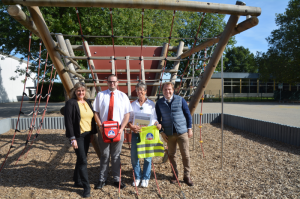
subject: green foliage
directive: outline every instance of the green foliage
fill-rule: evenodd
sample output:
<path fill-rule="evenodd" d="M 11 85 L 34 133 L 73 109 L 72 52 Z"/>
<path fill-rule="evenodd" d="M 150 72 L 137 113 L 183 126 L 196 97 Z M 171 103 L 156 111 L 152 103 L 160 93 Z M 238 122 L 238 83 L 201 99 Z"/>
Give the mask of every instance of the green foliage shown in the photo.
<path fill-rule="evenodd" d="M 27 59 L 28 51 L 28 41 L 29 31 L 6 13 L 7 7 L 0 2 L 0 14 L 1 20 L 0 41 L 1 43 L 0 50 L 7 54 L 14 53 L 23 54 Z M 61 33 L 71 35 L 81 35 L 80 29 L 75 8 L 71 7 L 40 7 L 40 8 L 50 32 L 57 33 Z M 83 35 L 94 35 L 109 36 L 112 34 L 110 13 L 108 8 L 88 8 L 80 7 L 79 13 L 81 24 L 83 31 Z M 119 9 L 115 8 L 113 11 L 112 22 L 113 20 L 113 34 L 116 36 L 141 36 L 142 20 L 141 9 Z M 167 10 L 146 9 L 144 16 L 144 26 L 143 24 L 144 37 L 169 37 L 173 15 L 173 11 Z M 186 37 L 195 37 L 203 13 L 177 11 L 175 17 L 171 38 Z M 225 26 L 224 15 L 207 13 L 204 17 L 202 25 L 199 32 L 198 37 L 206 37 L 210 38 L 215 36 L 222 32 Z M 115 45 L 141 45 L 141 38 L 132 38 L 114 37 Z M 112 45 L 112 41 L 111 37 L 99 38 L 85 36 L 86 39 L 90 45 Z M 143 45 L 154 46 L 161 46 L 169 41 L 167 38 L 163 39 L 148 39 L 144 38 Z M 39 42 L 39 38 L 33 35 L 31 47 L 32 57 L 38 58 Z M 67 37 L 73 45 L 81 45 L 82 41 L 80 37 Z M 184 39 L 185 45 L 191 48 L 194 43 L 194 39 L 190 40 Z M 171 39 L 170 46 L 177 46 L 180 40 L 176 39 Z M 32 67 L 29 68 L 33 72 L 37 72 L 37 63 L 33 61 Z M 179 74 L 181 75 L 186 65 L 186 62 L 181 62 Z M 44 46 L 42 48 L 42 59 L 44 60 L 46 56 L 46 50 Z M 86 61 L 79 61 L 79 64 L 86 69 Z M 234 37 L 229 40 L 229 45 L 235 44 Z M 81 56 L 85 53 L 76 51 L 74 55 Z M 195 45 L 199 44 L 206 40 L 197 40 Z M 167 68 L 172 67 L 173 62 L 168 62 Z M 23 11 L 28 15 L 30 15 L 24 6 Z M 202 61 L 196 64 L 198 68 L 202 65 Z M 49 77 L 50 67 L 48 67 L 46 73 Z M 175 53 L 169 53 L 169 56 L 175 56 Z M 208 48 L 208 53 L 210 53 L 211 48 Z M 52 39 L 56 40 L 54 35 Z M 43 68 L 40 73 L 43 74 Z M 201 56 L 204 56 L 202 51 Z"/>
<path fill-rule="evenodd" d="M 65 100 L 64 93 L 64 88 L 62 83 L 54 82 L 50 98 L 49 97 L 49 102 L 63 102 Z M 48 93 L 49 83 L 50 82 L 44 82 L 43 84 L 42 95 L 43 97 Z M 46 98 L 42 99 L 42 101 L 46 101 L 47 100 L 47 96 Z M 41 83 L 39 86 L 39 91 L 41 87 Z"/>
<path fill-rule="evenodd" d="M 267 52 L 263 53 L 261 52 L 257 53 L 256 58 L 256 62 L 259 68 L 259 72 L 261 75 L 261 79 L 265 81 L 271 78 L 275 79 L 279 82 L 283 82 L 293 84 L 300 82 L 300 42 L 299 38 L 300 28 L 300 19 L 299 15 L 300 11 L 300 0 L 289 0 L 288 7 L 285 13 L 281 14 L 276 14 L 276 23 L 279 28 L 272 31 L 271 36 L 268 37 L 267 40 L 270 46 Z"/>
<path fill-rule="evenodd" d="M 224 72 L 240 72 L 257 73 L 257 68 L 255 63 L 254 54 L 250 52 L 248 48 L 244 48 L 243 46 L 237 46 L 239 47 L 235 47 L 229 48 L 227 52 L 226 53 L 224 60 Z"/>

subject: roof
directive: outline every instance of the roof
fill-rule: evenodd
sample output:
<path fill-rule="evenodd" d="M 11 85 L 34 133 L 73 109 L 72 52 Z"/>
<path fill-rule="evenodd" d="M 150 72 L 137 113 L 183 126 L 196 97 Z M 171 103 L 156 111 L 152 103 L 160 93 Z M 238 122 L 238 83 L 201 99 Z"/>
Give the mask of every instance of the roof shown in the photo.
<path fill-rule="evenodd" d="M 248 73 L 232 72 L 224 72 L 223 74 L 223 78 L 232 78 L 243 79 L 243 78 L 258 79 L 259 77 L 259 73 Z M 217 72 L 212 75 L 212 79 L 220 79 L 221 77 L 221 72 Z"/>

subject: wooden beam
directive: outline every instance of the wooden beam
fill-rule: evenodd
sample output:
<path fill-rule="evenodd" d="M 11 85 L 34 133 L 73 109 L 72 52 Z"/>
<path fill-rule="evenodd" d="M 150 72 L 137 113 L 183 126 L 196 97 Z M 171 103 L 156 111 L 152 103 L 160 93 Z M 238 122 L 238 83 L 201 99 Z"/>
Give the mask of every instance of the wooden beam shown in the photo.
<path fill-rule="evenodd" d="M 28 9 L 40 35 L 52 61 L 63 84 L 70 98 L 70 92 L 73 87 L 73 85 L 69 76 L 68 73 L 67 73 L 63 71 L 64 67 L 63 62 L 60 57 L 60 54 L 54 50 L 55 46 L 55 43 L 52 38 L 49 31 L 47 26 L 41 13 L 39 7 L 35 6 L 29 6 Z"/>
<path fill-rule="evenodd" d="M 193 115 L 200 100 L 204 93 L 206 87 L 221 57 L 230 37 L 232 31 L 236 25 L 239 18 L 239 16 L 235 15 L 231 15 L 219 41 L 216 47 L 208 64 L 201 80 L 195 92 L 195 94 L 191 99 L 190 104 L 189 102 L 189 107 L 191 114 L 192 115 Z"/>
<path fill-rule="evenodd" d="M 261 8 L 257 7 L 243 6 L 239 5 L 225 4 L 215 3 L 199 2 L 193 1 L 163 0 L 155 0 L 151 1 L 139 0 L 83 0 L 85 1 L 79 0 L 2 0 L 3 4 L 7 5 L 11 5 L 20 4 L 26 6 L 32 6 L 55 7 L 96 7 L 119 8 L 125 8 L 148 9 L 173 10 L 197 12 L 213 13 L 239 15 L 247 16 L 248 15 L 255 16 L 259 16 L 261 13 Z"/>
<path fill-rule="evenodd" d="M 32 17 L 27 16 L 22 10 L 20 5 L 10 5 L 7 10 L 8 14 L 14 18 L 17 21 L 34 34 L 38 37 L 41 38 L 39 33 L 34 23 L 31 18 Z"/>
<path fill-rule="evenodd" d="M 181 42 L 179 43 L 176 57 L 179 58 L 180 58 L 180 57 L 183 52 L 184 43 L 183 41 L 179 41 Z M 173 73 L 171 73 L 170 81 L 175 84 L 175 82 L 177 78 L 177 72 Z M 180 63 L 179 61 L 175 62 L 174 61 L 173 69 L 178 71 Z"/>
<path fill-rule="evenodd" d="M 129 56 L 126 56 L 126 64 L 127 76 L 127 80 L 128 88 L 127 86 L 128 92 L 128 97 L 131 97 L 131 89 L 130 74 L 130 67 Z"/>
<path fill-rule="evenodd" d="M 73 50 L 76 51 L 83 51 L 83 46 L 81 45 L 72 45 Z M 169 49 L 169 51 L 176 52 L 177 52 L 177 46 L 170 46 Z M 92 47 L 112 47 L 112 45 L 92 45 Z M 140 48 L 140 46 L 136 46 L 122 45 L 115 45 L 115 47 L 121 46 L 122 47 L 136 47 Z M 183 50 L 184 51 L 190 50 L 189 49 L 188 47 L 184 47 Z M 160 46 L 150 46 L 153 47 L 162 47 Z"/>
<path fill-rule="evenodd" d="M 85 56 L 78 56 L 70 57 L 72 56 L 68 57 L 66 57 L 76 60 L 89 60 L 87 59 L 94 60 L 110 60 L 115 61 L 111 59 L 113 58 L 109 56 L 95 56 L 91 57 Z M 142 59 L 147 60 L 153 61 L 157 60 L 159 61 L 167 59 L 169 61 L 183 61 L 180 58 L 176 57 L 166 57 L 168 58 L 162 57 L 145 57 Z M 120 57 L 115 57 L 116 60 L 126 60 L 126 57 L 124 56 Z M 140 60 L 140 57 L 129 57 L 129 60 Z"/>
<path fill-rule="evenodd" d="M 55 35 L 59 46 L 60 46 L 60 50 L 69 57 L 70 55 L 67 48 L 66 44 L 64 40 L 64 36 L 63 38 L 62 34 L 57 34 Z M 75 72 L 75 68 L 71 61 L 68 58 L 64 57 L 65 66 L 71 71 Z M 79 81 L 73 78 L 72 77 L 71 73 L 69 73 L 70 78 L 73 84 L 73 87 L 78 81 L 79 83 Z"/>
<path fill-rule="evenodd" d="M 144 84 L 151 86 L 159 86 L 160 84 L 160 82 L 148 82 L 147 84 L 147 82 Z M 96 86 L 107 86 L 107 83 L 96 83 Z M 85 85 L 88 87 L 93 87 L 94 85 L 94 83 L 86 83 Z M 128 83 L 122 83 L 120 81 L 118 85 L 121 86 L 128 86 Z M 137 82 L 133 82 L 129 83 L 132 85 L 130 86 L 134 86 L 138 84 L 139 83 L 135 80 Z"/>
<path fill-rule="evenodd" d="M 252 17 L 242 22 L 235 27 L 232 31 L 230 36 L 233 36 L 242 32 L 257 25 L 259 21 L 257 17 Z M 204 49 L 214 44 L 219 42 L 220 36 L 221 38 L 222 33 L 218 35 L 213 39 L 210 39 L 197 46 L 194 47 L 192 53 L 192 54 L 199 51 Z M 190 55 L 191 49 L 182 54 L 180 57 L 182 59 L 187 57 Z"/>
<path fill-rule="evenodd" d="M 132 73 L 139 73 L 140 71 L 140 69 L 117 69 L 116 71 L 119 73 L 131 72 Z M 110 69 L 97 69 L 93 70 L 93 72 L 98 73 L 108 73 L 112 74 L 112 70 Z M 160 73 L 164 70 L 162 69 L 144 69 L 145 72 L 152 73 Z M 91 73 L 91 71 L 86 69 L 84 70 L 76 70 L 77 73 Z M 165 69 L 165 72 L 170 72 L 174 73 L 178 72 L 178 70 L 172 69 Z M 129 59 L 128 60 L 129 62 Z"/>
<path fill-rule="evenodd" d="M 94 77 L 94 78 L 96 81 L 96 83 L 100 83 L 99 82 L 98 78 L 97 73 L 94 72 L 95 68 L 93 60 L 88 60 L 89 62 L 90 67 L 93 69 Z M 87 52 L 84 53 L 89 57 L 91 57 L 91 54 L 89 46 L 87 41 L 84 41 L 85 47 L 86 45 L 86 50 Z M 99 85 L 97 88 L 98 93 L 99 92 L 101 91 L 101 87 Z M 96 91 L 92 90 L 92 94 L 94 95 L 95 94 L 94 92 Z"/>

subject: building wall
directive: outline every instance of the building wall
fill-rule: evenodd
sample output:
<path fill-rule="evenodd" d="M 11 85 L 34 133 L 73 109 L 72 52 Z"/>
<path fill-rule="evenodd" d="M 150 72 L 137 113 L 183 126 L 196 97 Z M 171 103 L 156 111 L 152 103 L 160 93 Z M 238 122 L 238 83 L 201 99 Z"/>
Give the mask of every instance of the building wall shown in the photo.
<path fill-rule="evenodd" d="M 211 96 L 213 95 L 215 97 L 219 97 L 219 93 L 220 95 L 222 91 L 221 88 L 222 90 L 221 83 L 221 79 L 210 79 L 210 80 L 205 90 L 205 95 L 208 96 L 208 95 Z"/>
<path fill-rule="evenodd" d="M 27 65 L 27 63 L 15 57 L 9 57 L 5 55 L 0 54 L 0 103 L 15 102 L 20 101 L 22 97 L 24 87 L 24 83 L 21 82 L 25 79 L 25 75 L 20 77 L 14 71 L 18 68 L 22 69 L 26 69 Z M 28 78 L 27 79 L 26 87 L 34 87 L 34 83 L 32 79 Z M 10 80 L 11 77 L 16 77 L 16 79 L 14 80 Z M 24 96 L 24 100 L 29 100 L 28 97 Z M 28 92 L 26 88 L 25 93 L 27 93 Z"/>

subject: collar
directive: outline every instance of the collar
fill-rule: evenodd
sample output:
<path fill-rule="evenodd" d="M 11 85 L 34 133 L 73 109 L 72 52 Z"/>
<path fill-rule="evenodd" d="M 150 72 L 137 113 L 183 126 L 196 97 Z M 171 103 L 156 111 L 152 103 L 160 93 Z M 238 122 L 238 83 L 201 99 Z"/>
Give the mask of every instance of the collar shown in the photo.
<path fill-rule="evenodd" d="M 172 101 L 174 96 L 173 94 L 170 99 L 170 101 Z M 168 101 L 164 96 L 165 101 L 167 102 Z"/>
<path fill-rule="evenodd" d="M 112 91 L 108 89 L 108 93 L 111 94 L 111 92 L 117 93 L 116 92 L 119 90 L 117 89 L 113 91 Z"/>
<path fill-rule="evenodd" d="M 148 99 L 149 100 L 150 99 L 146 98 L 146 101 L 143 103 L 149 103 Z M 136 103 L 139 104 L 139 100 L 137 98 Z"/>

